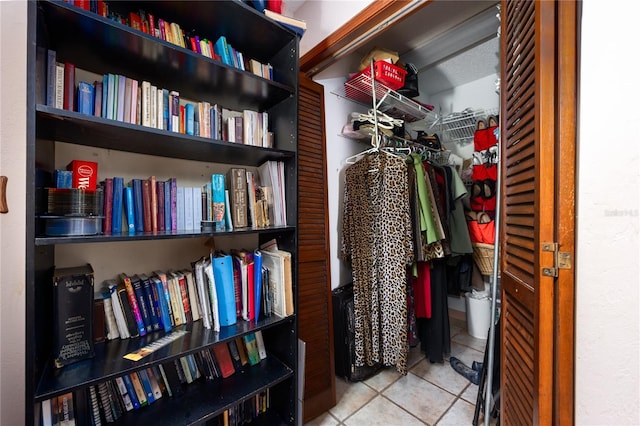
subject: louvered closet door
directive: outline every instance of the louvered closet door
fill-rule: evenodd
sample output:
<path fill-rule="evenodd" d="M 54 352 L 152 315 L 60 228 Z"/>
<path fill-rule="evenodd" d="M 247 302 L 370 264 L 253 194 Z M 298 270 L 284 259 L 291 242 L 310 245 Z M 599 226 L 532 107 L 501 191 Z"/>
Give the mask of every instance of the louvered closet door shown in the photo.
<path fill-rule="evenodd" d="M 326 175 L 326 157 L 324 131 L 324 108 L 323 87 L 301 74 L 299 91 L 298 174 L 298 236 L 299 258 L 299 313 L 298 318 L 299 338 L 306 342 L 306 358 L 303 420 L 307 421 L 326 411 L 335 405 L 335 383 L 330 272 Z"/>
<path fill-rule="evenodd" d="M 549 275 L 549 268 L 554 268 L 554 253 L 546 249 L 546 243 L 558 242 L 561 250 L 573 254 L 575 114 L 576 3 L 567 1 L 502 1 L 501 150 L 502 176 L 501 281 L 502 285 L 501 420 L 506 425 L 555 424 L 573 421 L 573 271 L 560 270 L 558 279 Z M 562 26 L 565 20 L 573 19 L 573 26 Z M 562 12 L 563 8 L 572 11 L 571 18 Z M 562 42 L 563 31 L 571 34 Z"/>

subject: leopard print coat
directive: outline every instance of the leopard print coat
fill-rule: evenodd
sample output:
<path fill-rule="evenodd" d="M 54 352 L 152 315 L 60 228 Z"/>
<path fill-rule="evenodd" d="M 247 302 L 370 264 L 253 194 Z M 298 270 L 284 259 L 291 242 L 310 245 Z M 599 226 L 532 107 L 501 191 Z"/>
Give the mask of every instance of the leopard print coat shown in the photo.
<path fill-rule="evenodd" d="M 407 375 L 407 290 L 406 269 L 413 261 L 413 246 L 407 166 L 403 159 L 381 152 L 366 157 L 345 169 L 345 180 L 342 255 L 344 259 L 350 261 L 353 271 L 355 327 L 355 354 L 357 366 L 372 365 L 377 362 L 387 366 L 393 366 L 403 375 Z"/>

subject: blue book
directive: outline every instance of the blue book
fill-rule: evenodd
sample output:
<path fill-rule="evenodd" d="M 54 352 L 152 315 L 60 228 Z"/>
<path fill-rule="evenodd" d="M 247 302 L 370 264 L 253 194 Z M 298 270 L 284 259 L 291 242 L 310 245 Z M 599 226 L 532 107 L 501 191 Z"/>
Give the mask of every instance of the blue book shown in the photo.
<path fill-rule="evenodd" d="M 254 299 L 255 319 L 256 323 L 259 319 L 261 310 L 262 280 L 262 255 L 260 250 L 256 249 L 254 252 Z"/>
<path fill-rule="evenodd" d="M 213 258 L 214 277 L 216 293 L 218 304 L 218 310 L 220 325 L 225 326 L 231 325 L 236 323 L 236 310 L 235 293 L 233 275 L 233 266 L 232 257 L 228 254 Z"/>
<path fill-rule="evenodd" d="M 170 232 L 171 230 L 172 217 L 171 206 L 171 183 L 168 181 L 163 182 L 164 186 L 164 207 L 165 231 Z"/>
<path fill-rule="evenodd" d="M 132 179 L 133 196 L 134 206 L 135 228 L 135 232 L 144 232 L 143 204 L 142 189 L 142 179 Z"/>
<path fill-rule="evenodd" d="M 124 190 L 124 202 L 127 221 L 127 231 L 131 234 L 135 232 L 135 208 L 133 198 L 133 187 L 125 187 Z"/>
<path fill-rule="evenodd" d="M 185 124 L 186 129 L 185 130 L 187 135 L 194 135 L 194 105 L 190 103 L 187 103 L 185 107 L 185 118 L 186 126 Z"/>
<path fill-rule="evenodd" d="M 225 36 L 220 36 L 214 45 L 214 53 L 218 55 L 221 59 L 223 63 L 230 66 L 234 66 L 233 61 L 232 61 L 228 51 L 228 44 Z"/>
<path fill-rule="evenodd" d="M 146 332 L 150 332 L 153 331 L 153 328 L 151 320 L 150 309 L 148 302 L 148 298 L 146 297 L 141 278 L 137 275 L 131 276 L 131 280 L 135 295 L 139 308 Z"/>
<path fill-rule="evenodd" d="M 107 107 L 108 101 L 109 85 L 109 81 L 108 74 L 103 75 L 103 86 L 102 84 L 103 89 L 102 100 L 101 117 L 103 118 L 107 118 Z"/>
<path fill-rule="evenodd" d="M 222 174 L 212 174 L 212 219 L 215 223 L 215 231 L 226 231 L 225 212 L 225 176 Z"/>
<path fill-rule="evenodd" d="M 113 177 L 113 197 L 112 220 L 112 234 L 116 235 L 122 233 L 123 199 L 124 183 L 124 179 L 121 177 Z"/>
<path fill-rule="evenodd" d="M 138 399 L 132 382 L 128 374 L 124 374 L 122 378 L 125 384 L 125 386 L 132 402 L 134 409 L 136 410 L 140 408 L 140 403 Z"/>
<path fill-rule="evenodd" d="M 169 332 L 172 330 L 172 326 L 170 314 L 169 309 L 167 304 L 167 300 L 162 281 L 157 277 L 152 277 L 151 280 L 153 281 L 154 289 L 154 300 L 157 298 L 159 309 L 161 313 L 162 324 L 165 332 Z"/>
<path fill-rule="evenodd" d="M 147 400 L 148 404 L 154 403 L 155 399 L 154 394 L 149 377 L 146 370 L 142 369 L 137 372 L 143 387 Z"/>
<path fill-rule="evenodd" d="M 152 329 L 152 331 L 157 331 L 163 328 L 163 326 L 161 323 L 161 314 L 159 310 L 159 306 L 157 300 L 154 300 L 153 285 L 149 277 L 145 274 L 141 274 L 139 275 L 144 292 L 144 296 L 148 307 L 149 317 Z"/>
<path fill-rule="evenodd" d="M 163 129 L 168 130 L 170 129 L 169 126 L 170 107 L 169 102 L 169 93 L 168 89 L 162 89 L 163 103 Z"/>
<path fill-rule="evenodd" d="M 78 112 L 88 115 L 93 115 L 94 99 L 94 88 L 92 84 L 82 81 L 78 82 L 77 98 Z"/>

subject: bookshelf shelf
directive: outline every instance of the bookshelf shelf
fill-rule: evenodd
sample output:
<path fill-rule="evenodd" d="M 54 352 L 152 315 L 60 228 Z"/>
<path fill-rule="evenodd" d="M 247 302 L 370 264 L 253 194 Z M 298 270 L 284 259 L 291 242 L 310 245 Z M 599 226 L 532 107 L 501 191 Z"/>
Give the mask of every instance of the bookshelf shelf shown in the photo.
<path fill-rule="evenodd" d="M 37 119 L 37 138 L 60 141 L 89 146 L 135 153 L 182 159 L 244 165 L 256 165 L 268 160 L 283 160 L 293 158 L 296 152 L 284 150 L 264 148 L 193 136 L 96 117 L 50 107 L 40 105 L 36 107 Z"/>
<path fill-rule="evenodd" d="M 94 358 L 70 365 L 62 369 L 58 370 L 47 368 L 40 381 L 35 398 L 39 401 L 67 392 L 79 386 L 86 386 L 106 380 L 115 378 L 159 363 L 163 363 L 188 354 L 200 351 L 215 344 L 227 341 L 232 338 L 257 330 L 263 330 L 286 322 L 291 324 L 291 318 L 282 318 L 272 315 L 272 317 L 257 322 L 239 321 L 231 326 L 221 327 L 221 331 L 217 333 L 204 327 L 201 321 L 177 327 L 173 330 L 184 330 L 188 333 L 145 357 L 141 361 L 135 362 L 122 358 L 127 354 L 135 351 L 163 337 L 165 333 L 160 331 L 151 333 L 141 338 L 110 341 L 96 345 Z M 275 365 L 281 364 L 282 374 L 286 375 L 290 374 L 290 369 L 283 365 L 272 356 L 266 359 L 273 370 Z M 235 372 L 240 376 L 244 372 Z"/>
<path fill-rule="evenodd" d="M 76 236 L 54 237 L 37 237 L 34 243 L 38 246 L 45 246 L 62 244 L 89 243 L 119 242 L 152 240 L 197 238 L 213 236 L 230 236 L 248 234 L 275 235 L 285 232 L 294 232 L 296 228 L 292 226 L 281 226 L 256 229 L 250 228 L 240 228 L 233 231 L 207 232 L 199 232 L 191 230 L 170 232 L 142 233 L 111 235 Z"/>
<path fill-rule="evenodd" d="M 107 1 L 113 19 L 82 8 L 103 2 L 28 1 L 28 37 L 27 152 L 26 213 L 33 219 L 26 236 L 26 332 L 25 425 L 40 425 L 48 401 L 72 392 L 76 410 L 76 424 L 90 424 L 92 403 L 88 389 L 123 376 L 193 355 L 260 330 L 268 356 L 255 366 L 240 368 L 228 379 L 205 380 L 204 376 L 182 387 L 184 394 L 171 397 L 167 394 L 152 404 L 124 414 L 115 424 L 191 425 L 205 422 L 269 389 L 270 409 L 251 422 L 258 425 L 294 425 L 298 419 L 297 393 L 298 389 L 297 316 L 263 318 L 257 322 L 239 321 L 216 332 L 205 328 L 202 319 L 172 328 L 189 332 L 134 363 L 122 357 L 166 335 L 159 330 L 141 338 L 114 339 L 95 344 L 95 357 L 55 369 L 53 362 L 53 294 L 52 273 L 55 267 L 91 264 L 95 271 L 94 296 L 101 299 L 104 283 L 124 271 L 128 274 L 150 274 L 156 270 L 181 271 L 210 251 L 203 243 L 204 239 L 215 237 L 216 250 L 253 249 L 272 240 L 292 255 L 293 312 L 297 312 L 297 234 L 298 150 L 297 141 L 298 109 L 298 37 L 241 1 Z M 119 175 L 126 183 L 151 176 L 176 178 L 179 187 L 196 187 L 211 180 L 211 174 L 222 174 L 240 166 L 257 174 L 261 165 L 268 161 L 280 161 L 284 170 L 287 226 L 235 228 L 224 232 L 185 231 L 81 236 L 46 237 L 40 232 L 41 188 L 51 186 L 50 176 L 74 159 L 98 162 L 98 183 Z M 201 102 L 241 113 L 245 110 L 268 114 L 268 131 L 273 133 L 273 149 L 168 131 L 58 108 L 47 98 L 48 50 L 56 54 L 53 71 L 68 62 L 75 67 L 74 91 L 81 81 L 91 84 L 110 73 L 179 93 L 180 105 L 186 109 Z M 273 80 L 233 67 L 124 24 L 125 20 L 141 11 L 180 25 L 186 35 L 196 34 L 213 42 L 223 35 L 245 57 L 273 67 Z M 142 95 L 130 90 L 127 98 L 133 106 L 142 105 Z M 65 74 L 62 88 L 68 96 L 70 87 Z M 61 81 L 59 72 L 49 91 Z M 117 102 L 110 113 L 117 114 Z M 162 114 L 152 116 L 162 120 Z"/>

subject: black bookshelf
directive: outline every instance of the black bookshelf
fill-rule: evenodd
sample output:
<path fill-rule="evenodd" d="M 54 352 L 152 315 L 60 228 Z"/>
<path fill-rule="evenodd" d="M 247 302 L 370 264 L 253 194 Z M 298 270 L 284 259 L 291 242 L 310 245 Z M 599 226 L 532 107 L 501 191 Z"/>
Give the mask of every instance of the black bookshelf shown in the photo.
<path fill-rule="evenodd" d="M 245 56 L 273 66 L 273 81 L 240 70 L 62 1 L 37 0 L 28 3 L 28 34 L 27 153 L 28 171 L 26 186 L 27 214 L 33 217 L 33 227 L 27 230 L 26 269 L 26 396 L 25 425 L 40 424 L 41 401 L 69 392 L 84 394 L 89 387 L 141 369 L 177 359 L 258 330 L 263 331 L 268 357 L 256 366 L 243 368 L 227 379 L 208 381 L 201 379 L 184 387 L 184 395 L 172 398 L 165 396 L 150 406 L 125 414 L 116 424 L 191 425 L 211 421 L 225 410 L 253 397 L 265 389 L 271 389 L 272 408 L 251 422 L 257 425 L 293 425 L 297 416 L 297 317 L 280 318 L 275 316 L 256 322 L 239 321 L 217 333 L 205 329 L 202 320 L 174 328 L 189 332 L 136 363 L 122 357 L 163 336 L 164 332 L 156 332 L 141 338 L 119 339 L 96 344 L 96 357 L 57 369 L 53 369 L 51 355 L 50 270 L 60 263 L 57 247 L 65 246 L 66 262 L 76 254 L 78 265 L 90 261 L 95 267 L 99 259 L 83 259 L 82 243 L 100 244 L 118 242 L 118 250 L 126 253 L 130 242 L 140 241 L 152 248 L 155 241 L 172 240 L 193 240 L 199 247 L 206 236 L 249 236 L 262 243 L 275 238 L 283 249 L 293 252 L 294 304 L 297 312 L 297 168 L 298 38 L 241 1 L 216 1 L 108 2 L 111 9 L 123 14 L 144 10 L 214 41 L 223 34 Z M 240 228 L 224 232 L 184 231 L 106 235 L 48 237 L 38 234 L 36 168 L 53 172 L 58 142 L 71 145 L 66 150 L 85 147 L 161 157 L 177 161 L 196 161 L 228 166 L 256 167 L 268 160 L 284 161 L 285 169 L 288 226 L 270 227 L 262 229 Z M 250 146 L 166 131 L 82 114 L 45 105 L 37 93 L 42 82 L 41 65 L 36 64 L 36 48 L 56 50 L 58 62 L 71 62 L 80 70 L 99 76 L 109 73 L 122 75 L 179 92 L 181 98 L 194 102 L 205 101 L 233 110 L 251 109 L 269 114 L 270 131 L 275 135 L 274 148 Z"/>

